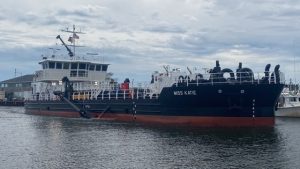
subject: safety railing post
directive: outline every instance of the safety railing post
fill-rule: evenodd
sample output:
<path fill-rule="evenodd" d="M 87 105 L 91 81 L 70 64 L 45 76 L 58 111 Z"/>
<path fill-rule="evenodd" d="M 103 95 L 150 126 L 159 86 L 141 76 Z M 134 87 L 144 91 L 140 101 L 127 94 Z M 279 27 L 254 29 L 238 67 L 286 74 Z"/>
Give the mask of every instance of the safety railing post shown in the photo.
<path fill-rule="evenodd" d="M 242 77 L 241 73 L 239 73 L 240 78 L 239 76 L 240 83 L 241 85 Z"/>

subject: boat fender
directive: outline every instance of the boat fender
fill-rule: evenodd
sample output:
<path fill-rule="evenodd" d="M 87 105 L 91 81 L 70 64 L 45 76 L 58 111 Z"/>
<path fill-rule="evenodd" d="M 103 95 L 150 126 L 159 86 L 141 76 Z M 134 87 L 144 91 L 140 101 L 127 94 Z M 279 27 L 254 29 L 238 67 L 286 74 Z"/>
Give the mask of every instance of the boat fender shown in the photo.
<path fill-rule="evenodd" d="M 265 73 L 264 71 L 265 76 L 263 77 L 262 78 L 260 83 L 267 83 L 269 81 L 270 75 L 270 70 L 269 72 L 271 65 L 272 64 L 267 64 L 265 67 Z"/>
<path fill-rule="evenodd" d="M 277 84 L 278 83 L 280 83 L 280 72 L 279 71 L 280 65 L 276 65 L 274 69 L 274 71 L 271 75 L 271 82 L 275 82 L 275 81 L 275 79 Z M 275 78 L 274 80 L 274 75 L 275 77 L 276 79 Z"/>
<path fill-rule="evenodd" d="M 279 71 L 280 65 L 276 65 L 274 69 L 275 72 L 278 72 Z"/>
<path fill-rule="evenodd" d="M 271 64 L 267 64 L 265 68 L 265 72 L 269 72 L 269 70 L 271 66 Z"/>
<path fill-rule="evenodd" d="M 265 73 L 264 71 L 265 75 L 265 79 L 269 79 L 269 72 L 271 65 L 272 64 L 267 64 L 265 68 Z"/>

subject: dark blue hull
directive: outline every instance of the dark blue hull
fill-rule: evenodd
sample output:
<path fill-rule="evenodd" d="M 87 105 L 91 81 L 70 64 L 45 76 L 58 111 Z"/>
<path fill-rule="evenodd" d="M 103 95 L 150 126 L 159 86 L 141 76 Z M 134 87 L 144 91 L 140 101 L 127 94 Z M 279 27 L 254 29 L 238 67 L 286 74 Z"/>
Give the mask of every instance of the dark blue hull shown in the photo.
<path fill-rule="evenodd" d="M 223 85 L 188 85 L 167 87 L 163 89 L 159 96 L 152 98 L 128 98 L 116 97 L 110 94 L 110 99 L 86 100 L 77 100 L 71 101 L 79 108 L 90 114 L 92 118 L 105 119 L 105 117 L 123 121 L 134 121 L 140 117 L 141 121 L 146 122 L 148 117 L 150 123 L 163 123 L 163 121 L 178 123 L 187 123 L 194 119 L 199 119 L 195 123 L 205 123 L 201 120 L 205 119 L 214 124 L 221 125 L 216 123 L 232 123 L 240 121 L 239 119 L 243 119 L 243 123 L 252 124 L 253 119 L 263 119 L 268 121 L 267 124 L 274 123 L 274 113 L 277 100 L 283 88 L 283 84 L 222 84 Z M 30 114 L 49 115 L 71 117 L 80 117 L 80 114 L 65 101 L 55 100 L 57 101 L 29 101 L 25 103 L 26 112 Z M 214 121 L 215 118 L 218 122 Z"/>

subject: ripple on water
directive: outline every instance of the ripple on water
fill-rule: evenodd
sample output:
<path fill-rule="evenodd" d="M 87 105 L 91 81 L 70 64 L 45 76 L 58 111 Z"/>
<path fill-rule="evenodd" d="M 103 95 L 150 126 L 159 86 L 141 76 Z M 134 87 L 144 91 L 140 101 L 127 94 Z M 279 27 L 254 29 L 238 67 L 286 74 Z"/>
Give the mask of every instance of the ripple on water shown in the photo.
<path fill-rule="evenodd" d="M 18 108 L 0 107 L 0 147 L 0 155 L 1 168 L 43 168 L 47 169 L 60 168 L 299 168 L 300 148 L 299 144 L 300 135 L 298 131 L 300 126 L 300 119 L 295 119 L 281 118 L 276 120 L 276 126 L 273 128 L 201 128 L 195 129 L 185 128 L 142 126 L 144 125 L 112 122 L 105 122 L 89 120 L 25 115 L 23 108 Z"/>

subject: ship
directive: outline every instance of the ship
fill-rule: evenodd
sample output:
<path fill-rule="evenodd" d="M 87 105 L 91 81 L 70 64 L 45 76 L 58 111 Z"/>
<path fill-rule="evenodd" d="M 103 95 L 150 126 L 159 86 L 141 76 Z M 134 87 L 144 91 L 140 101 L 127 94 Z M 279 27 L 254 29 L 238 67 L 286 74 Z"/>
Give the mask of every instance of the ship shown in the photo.
<path fill-rule="evenodd" d="M 292 84 L 290 83 L 289 85 L 285 86 L 279 98 L 278 103 L 278 107 L 275 112 L 275 116 L 278 117 L 300 117 L 300 99 L 299 86 L 294 84 Z"/>
<path fill-rule="evenodd" d="M 68 55 L 68 59 L 62 59 L 56 56 L 44 57 L 39 63 L 42 69 L 37 71 L 32 86 L 32 97 L 25 101 L 25 112 L 32 115 L 55 116 L 75 118 L 84 118 L 96 120 L 116 121 L 123 122 L 159 125 L 191 126 L 195 127 L 202 126 L 272 126 L 275 124 L 274 113 L 277 103 L 278 98 L 284 86 L 284 74 L 279 70 L 280 66 L 276 64 L 274 71 L 270 71 L 271 64 L 266 65 L 264 72 L 259 73 L 255 73 L 249 68 L 245 67 L 240 63 L 235 71 L 228 68 L 221 68 L 219 60 L 217 60 L 214 67 L 201 73 L 187 68 L 187 73 L 178 68 L 170 68 L 170 66 L 165 66 L 163 71 L 154 71 L 149 78 L 149 83 L 143 83 L 135 84 L 128 78 L 124 78 L 121 83 L 115 80 L 112 73 L 108 72 L 109 65 L 101 61 L 82 59 L 75 54 L 75 41 L 78 41 L 80 32 L 76 31 L 75 26 L 73 26 L 73 30 L 66 30 L 70 35 L 68 41 L 72 44 L 66 44 L 63 40 L 60 35 L 56 37 L 66 49 Z"/>

